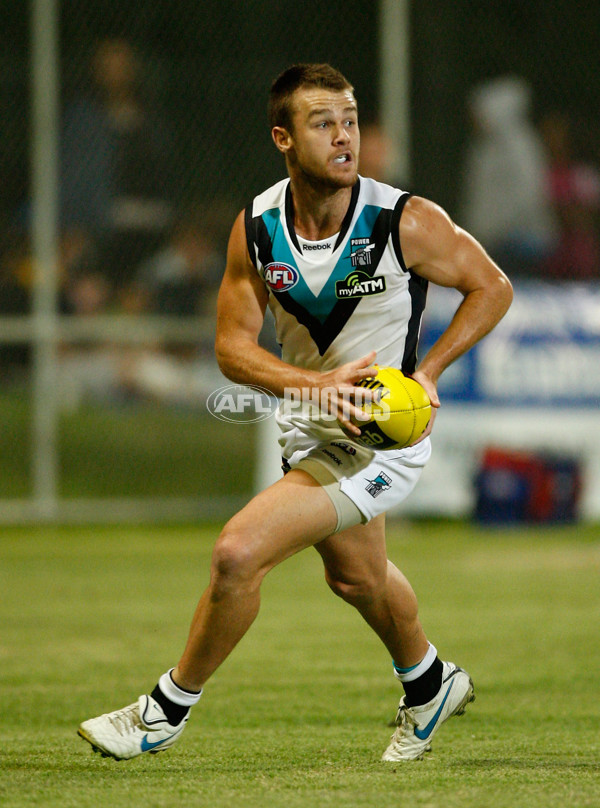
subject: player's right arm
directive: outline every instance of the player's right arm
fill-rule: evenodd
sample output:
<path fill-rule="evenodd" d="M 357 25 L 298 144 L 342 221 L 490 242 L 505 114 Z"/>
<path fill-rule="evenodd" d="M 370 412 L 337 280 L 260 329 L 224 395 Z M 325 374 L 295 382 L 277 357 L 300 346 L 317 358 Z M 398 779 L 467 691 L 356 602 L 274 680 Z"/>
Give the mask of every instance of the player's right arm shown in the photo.
<path fill-rule="evenodd" d="M 354 434 L 361 433 L 349 420 L 350 416 L 359 417 L 362 411 L 343 400 L 343 393 L 351 394 L 355 384 L 362 379 L 377 374 L 372 364 L 375 358 L 374 352 L 326 373 L 297 367 L 286 363 L 259 345 L 258 341 L 268 300 L 268 291 L 250 259 L 246 240 L 243 210 L 235 221 L 229 241 L 226 266 L 217 301 L 216 354 L 221 371 L 230 379 L 239 384 L 258 385 L 271 391 L 275 396 L 283 397 L 286 389 L 334 390 L 340 392 L 339 401 L 335 393 L 330 397 L 331 408 L 345 428 Z"/>
<path fill-rule="evenodd" d="M 217 300 L 217 316 L 215 349 L 218 362 L 223 373 L 233 381 L 244 384 L 261 384 L 265 386 L 271 355 L 257 344 L 268 300 L 268 292 L 250 260 L 246 244 L 243 212 L 241 212 L 234 223 L 228 244 L 227 261 Z"/>

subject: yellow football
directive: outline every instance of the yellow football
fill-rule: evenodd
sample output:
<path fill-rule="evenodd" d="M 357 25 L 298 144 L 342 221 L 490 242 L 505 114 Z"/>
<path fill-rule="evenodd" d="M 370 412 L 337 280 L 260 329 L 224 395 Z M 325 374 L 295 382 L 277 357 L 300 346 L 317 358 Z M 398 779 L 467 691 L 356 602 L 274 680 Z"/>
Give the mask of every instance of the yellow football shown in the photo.
<path fill-rule="evenodd" d="M 391 367 L 383 367 L 378 369 L 377 377 L 363 379 L 356 386 L 379 391 L 379 402 L 369 402 L 361 405 L 361 409 L 371 416 L 369 421 L 353 421 L 361 430 L 361 436 L 352 436 L 355 441 L 369 448 L 376 449 L 399 449 L 410 445 L 416 441 L 426 429 L 431 417 L 431 407 L 429 398 L 423 387 L 413 379 L 405 376 L 399 369 Z"/>

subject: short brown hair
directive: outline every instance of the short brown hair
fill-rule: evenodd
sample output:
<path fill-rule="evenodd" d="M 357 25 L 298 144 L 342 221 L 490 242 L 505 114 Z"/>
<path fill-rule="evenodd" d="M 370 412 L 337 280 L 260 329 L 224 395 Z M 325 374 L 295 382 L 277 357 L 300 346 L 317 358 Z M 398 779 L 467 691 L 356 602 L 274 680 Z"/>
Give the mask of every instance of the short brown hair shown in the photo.
<path fill-rule="evenodd" d="M 268 109 L 270 127 L 280 126 L 291 132 L 292 128 L 292 110 L 291 99 L 294 92 L 302 87 L 309 86 L 338 91 L 349 90 L 353 93 L 354 88 L 339 70 L 325 63 L 300 63 L 291 66 L 277 77 L 271 86 Z"/>

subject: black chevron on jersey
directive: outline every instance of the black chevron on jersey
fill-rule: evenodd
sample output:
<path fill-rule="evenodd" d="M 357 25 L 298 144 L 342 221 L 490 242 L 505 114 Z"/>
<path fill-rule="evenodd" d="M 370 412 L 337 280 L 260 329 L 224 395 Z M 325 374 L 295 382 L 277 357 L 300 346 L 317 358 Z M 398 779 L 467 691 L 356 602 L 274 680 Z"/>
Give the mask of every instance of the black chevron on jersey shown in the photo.
<path fill-rule="evenodd" d="M 287 292 L 279 292 L 271 290 L 283 308 L 307 328 L 321 355 L 324 354 L 346 324 L 361 301 L 360 297 L 338 300 L 325 321 L 321 322 Z M 387 246 L 391 223 L 394 211 L 390 209 L 381 209 L 378 215 L 369 238 L 375 245 L 371 253 L 371 264 L 360 269 L 371 278 L 375 275 L 382 255 Z M 259 261 L 264 267 L 273 262 L 270 237 L 262 217 L 252 219 L 255 225 L 254 232 Z M 250 254 L 254 256 L 254 248 Z M 350 250 L 350 241 L 347 248 Z"/>

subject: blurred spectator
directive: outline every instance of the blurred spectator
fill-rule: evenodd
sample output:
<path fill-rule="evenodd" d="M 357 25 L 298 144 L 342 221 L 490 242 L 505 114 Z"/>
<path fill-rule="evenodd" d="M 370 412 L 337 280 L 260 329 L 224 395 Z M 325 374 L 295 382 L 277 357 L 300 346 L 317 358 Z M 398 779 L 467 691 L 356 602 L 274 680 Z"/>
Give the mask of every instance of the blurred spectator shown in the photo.
<path fill-rule="evenodd" d="M 60 309 L 62 313 L 88 315 L 102 312 L 108 304 L 111 296 L 111 285 L 100 269 L 100 257 L 97 245 L 83 227 L 73 227 L 65 231 L 60 241 L 59 264 L 61 284 L 60 289 Z"/>
<path fill-rule="evenodd" d="M 406 183 L 392 174 L 396 165 L 396 146 L 378 122 L 374 121 L 360 126 L 360 133 L 361 139 L 359 161 L 359 172 L 362 176 L 372 178 L 378 181 L 387 183 L 400 188 L 406 188 Z"/>
<path fill-rule="evenodd" d="M 597 280 L 600 276 L 600 239 L 597 219 L 600 208 L 600 173 L 594 165 L 579 158 L 574 141 L 572 122 L 567 116 L 558 112 L 551 112 L 542 119 L 541 129 L 549 156 L 548 193 L 559 224 L 559 239 L 555 250 L 544 263 L 544 276 L 556 279 Z"/>
<path fill-rule="evenodd" d="M 193 407 L 202 407 L 211 391 L 224 381 L 215 362 L 213 328 L 209 327 L 186 342 L 155 339 L 153 343 L 141 346 L 97 345 L 73 345 L 61 355 L 61 389 L 65 406 L 74 407 L 87 398 L 117 402 L 152 399 L 165 403 Z M 140 264 L 132 283 L 122 289 L 120 298 L 121 310 L 129 314 L 145 314 L 203 316 L 212 321 L 216 312 L 215 299 L 225 263 L 225 253 L 217 247 L 213 238 L 212 213 L 192 209 L 177 222 L 166 245 Z M 65 289 L 65 299 L 70 311 L 90 315 L 103 312 L 107 304 L 107 289 L 103 277 L 93 270 L 93 264 L 84 264 L 82 270 L 73 272 Z M 77 255 L 76 243 L 71 254 Z"/>
<path fill-rule="evenodd" d="M 91 66 L 92 91 L 69 102 L 65 110 L 61 143 L 61 195 L 63 228 L 67 235 L 74 228 L 94 241 L 97 246 L 102 271 L 117 289 L 130 282 L 137 264 L 157 248 L 171 220 L 170 142 L 163 124 L 142 97 L 141 64 L 132 46 L 125 39 L 106 39 L 99 43 L 93 55 Z"/>
<path fill-rule="evenodd" d="M 197 208 L 184 214 L 174 227 L 168 243 L 154 255 L 141 264 L 135 279 L 122 299 L 129 313 L 146 313 L 166 315 L 203 316 L 213 322 L 216 315 L 216 297 L 225 263 L 225 254 L 216 245 L 211 226 L 211 213 Z M 130 351 L 120 367 L 120 383 L 130 396 L 138 398 L 151 398 L 167 403 L 189 406 L 202 406 L 217 381 L 222 384 L 222 378 L 215 361 L 213 327 L 191 343 L 157 344 Z"/>
<path fill-rule="evenodd" d="M 390 165 L 393 161 L 393 145 L 385 133 L 382 126 L 375 122 L 360 126 L 360 139 L 359 172 L 362 176 L 369 177 L 382 182 L 389 182 Z"/>
<path fill-rule="evenodd" d="M 171 238 L 163 248 L 142 263 L 136 274 L 133 288 L 139 297 L 140 303 L 136 308 L 159 314 L 179 314 L 183 315 L 206 314 L 214 315 L 216 294 L 225 263 L 225 256 L 219 251 L 207 226 L 207 220 L 202 211 L 192 211 L 181 218 L 174 227 Z"/>
<path fill-rule="evenodd" d="M 91 90 L 74 98 L 65 108 L 61 144 L 61 228 L 62 310 L 67 313 L 89 316 L 103 313 L 116 304 L 132 312 L 130 288 L 140 264 L 159 249 L 172 222 L 170 144 L 166 130 L 156 111 L 143 96 L 142 65 L 132 45 L 124 39 L 105 39 L 98 44 L 91 59 Z M 138 349 L 105 343 L 64 346 L 61 355 L 61 389 L 65 405 L 76 406 L 86 397 L 118 401 L 129 398 L 128 369 L 138 361 Z M 141 304 L 137 310 L 144 311 L 147 307 Z"/>
<path fill-rule="evenodd" d="M 110 287 L 106 279 L 101 273 L 94 271 L 86 271 L 71 277 L 64 291 L 64 307 L 66 313 L 87 316 L 100 313 L 106 310 L 110 295 Z"/>
<path fill-rule="evenodd" d="M 537 275 L 555 243 L 556 227 L 545 189 L 547 163 L 541 137 L 530 120 L 531 92 L 525 81 L 516 77 L 502 77 L 477 86 L 470 95 L 469 104 L 474 130 L 466 160 L 459 222 L 479 240 L 498 264 L 510 275 Z"/>
<path fill-rule="evenodd" d="M 96 257 L 91 244 L 84 232 L 74 228 L 61 240 L 58 258 L 59 296 L 59 308 L 61 313 L 89 315 L 104 311 L 110 296 L 110 286 L 98 270 Z M 0 314 L 22 315 L 31 313 L 31 291 L 33 283 L 33 265 L 28 235 L 17 227 L 6 236 L 7 246 L 0 253 Z M 16 375 L 28 365 L 31 353 L 30 344 L 0 345 L 0 372 L 4 375 Z"/>
<path fill-rule="evenodd" d="M 0 315 L 22 315 L 30 313 L 30 302 L 29 291 L 31 267 L 27 248 L 24 238 L 20 232 L 11 231 L 2 234 L 3 238 L 0 244 Z M 18 374 L 28 363 L 30 355 L 30 346 L 26 344 L 0 343 L 0 378 L 4 381 L 8 377 Z"/>

